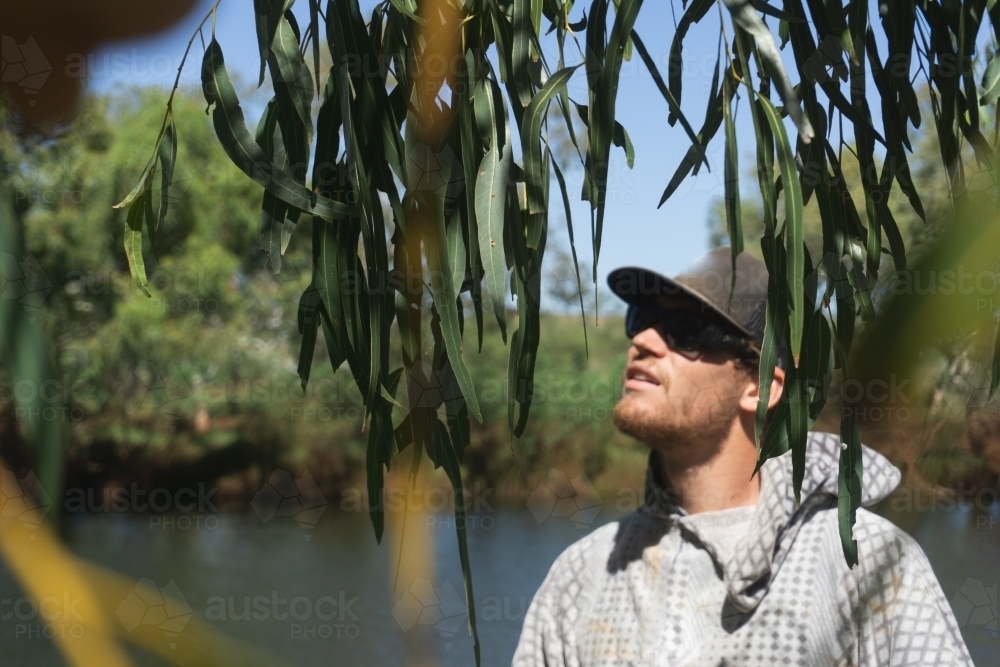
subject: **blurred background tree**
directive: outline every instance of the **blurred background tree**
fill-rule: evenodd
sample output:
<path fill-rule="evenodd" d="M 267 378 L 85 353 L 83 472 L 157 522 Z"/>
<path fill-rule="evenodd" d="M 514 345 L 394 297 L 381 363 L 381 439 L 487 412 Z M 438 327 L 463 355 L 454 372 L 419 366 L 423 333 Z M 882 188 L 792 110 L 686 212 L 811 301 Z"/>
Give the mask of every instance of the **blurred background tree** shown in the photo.
<path fill-rule="evenodd" d="M 17 157 L 9 179 L 22 212 L 30 277 L 46 295 L 36 312 L 55 348 L 60 373 L 65 373 L 69 485 L 99 488 L 115 476 L 162 475 L 156 482 L 179 485 L 231 476 L 232 502 L 246 503 L 261 484 L 260 476 L 276 466 L 311 470 L 329 497 L 363 481 L 365 440 L 360 428 L 364 402 L 354 383 L 330 369 L 325 346 L 316 346 L 315 372 L 303 392 L 295 372 L 301 338 L 291 319 L 308 281 L 311 260 L 306 243 L 291 243 L 278 275 L 267 270 L 267 255 L 256 242 L 258 214 L 252 183 L 234 169 L 216 141 L 199 99 L 179 96 L 174 102 L 180 140 L 171 207 L 157 238 L 158 253 L 149 267 L 152 299 L 135 290 L 122 249 L 123 212 L 106 205 L 121 199 L 142 168 L 142 158 L 150 151 L 148 128 L 162 112 L 162 93 L 156 89 L 135 89 L 122 93 L 89 97 L 73 128 L 57 141 L 19 146 L 6 134 L 5 154 Z M 497 451 L 506 448 L 506 349 L 502 342 L 485 336 L 483 352 L 467 354 L 483 398 L 484 423 L 473 436 L 472 474 L 493 487 L 514 470 L 528 474 L 539 460 L 577 440 L 573 431 L 592 429 L 587 413 L 611 410 L 619 387 L 620 331 L 613 323 L 591 332 L 589 359 L 577 315 L 558 315 L 579 307 L 575 273 L 569 256 L 555 257 L 549 285 L 565 303 L 547 320 L 546 329 L 561 330 L 539 356 L 538 418 L 521 441 L 523 455 L 513 459 Z M 26 463 L 24 448 L 15 445 L 17 414 L 9 378 L 4 405 L 6 459 Z M 602 418 L 607 437 L 594 439 L 594 462 L 634 448 Z M 578 398 L 545 402 L 546 392 L 561 396 L 573 384 Z M 576 423 L 566 420 L 566 405 L 579 409 Z M 217 468 L 205 469 L 203 458 L 213 451 Z M 306 218 L 295 235 L 309 236 L 311 222 Z M 530 476 L 517 475 L 519 488 L 527 488 Z M 603 464 L 588 469 L 596 476 Z"/>

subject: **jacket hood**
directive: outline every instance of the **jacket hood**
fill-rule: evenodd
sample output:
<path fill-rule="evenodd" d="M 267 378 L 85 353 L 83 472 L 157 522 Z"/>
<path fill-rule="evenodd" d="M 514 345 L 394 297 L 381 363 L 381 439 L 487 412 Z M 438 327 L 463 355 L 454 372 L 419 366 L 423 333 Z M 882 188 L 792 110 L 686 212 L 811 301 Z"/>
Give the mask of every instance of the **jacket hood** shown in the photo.
<path fill-rule="evenodd" d="M 731 601 L 742 612 L 750 611 L 762 600 L 796 538 L 799 528 L 817 506 L 835 507 L 838 493 L 838 480 L 841 439 L 835 434 L 813 432 L 808 435 L 805 472 L 801 489 L 801 504 L 797 506 L 794 500 L 791 451 L 770 459 L 760 467 L 761 486 L 755 513 L 748 531 L 727 562 L 720 562 Z M 718 562 L 720 557 L 710 540 L 703 537 L 693 523 L 686 520 L 689 514 L 676 503 L 676 494 L 661 482 L 655 449 L 651 454 L 646 477 L 644 511 L 673 521 L 702 541 Z M 862 506 L 870 506 L 887 497 L 900 483 L 901 472 L 884 457 L 862 444 Z"/>

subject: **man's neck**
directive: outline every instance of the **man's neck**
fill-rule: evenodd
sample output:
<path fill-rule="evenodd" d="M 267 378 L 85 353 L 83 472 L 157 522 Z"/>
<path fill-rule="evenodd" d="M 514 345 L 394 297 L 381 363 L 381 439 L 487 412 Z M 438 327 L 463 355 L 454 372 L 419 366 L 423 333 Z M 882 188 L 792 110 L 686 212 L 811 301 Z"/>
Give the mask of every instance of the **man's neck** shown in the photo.
<path fill-rule="evenodd" d="M 711 446 L 707 457 L 704 450 L 697 453 L 679 451 L 672 447 L 658 448 L 661 479 L 672 487 L 680 505 L 690 514 L 756 504 L 760 488 L 760 472 L 751 479 L 757 458 L 756 449 L 739 420 L 734 420 L 734 427 L 723 440 Z"/>

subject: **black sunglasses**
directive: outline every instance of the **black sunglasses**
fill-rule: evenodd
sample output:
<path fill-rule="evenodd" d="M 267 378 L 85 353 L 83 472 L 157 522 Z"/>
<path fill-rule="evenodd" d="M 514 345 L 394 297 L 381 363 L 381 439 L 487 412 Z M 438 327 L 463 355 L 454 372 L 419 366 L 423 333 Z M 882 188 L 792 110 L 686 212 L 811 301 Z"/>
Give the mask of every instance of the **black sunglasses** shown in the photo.
<path fill-rule="evenodd" d="M 668 336 L 670 345 L 677 350 L 683 352 L 698 352 L 705 348 L 716 350 L 733 349 L 745 357 L 757 357 L 759 353 L 749 340 L 742 336 L 727 333 L 723 328 L 694 312 L 689 310 L 664 308 L 656 305 L 629 305 L 626 313 L 625 324 L 626 335 L 631 339 L 648 328 L 657 327 Z"/>

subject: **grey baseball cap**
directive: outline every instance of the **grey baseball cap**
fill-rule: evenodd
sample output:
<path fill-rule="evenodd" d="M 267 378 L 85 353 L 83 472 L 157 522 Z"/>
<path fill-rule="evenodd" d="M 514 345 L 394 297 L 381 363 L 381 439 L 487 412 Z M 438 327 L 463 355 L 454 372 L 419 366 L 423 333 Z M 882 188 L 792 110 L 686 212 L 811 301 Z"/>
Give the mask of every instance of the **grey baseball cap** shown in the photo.
<path fill-rule="evenodd" d="M 733 271 L 730 247 L 723 246 L 709 252 L 698 259 L 687 269 L 672 279 L 649 269 L 634 267 L 625 267 L 614 270 L 608 275 L 608 283 L 613 292 L 627 303 L 637 305 L 655 304 L 667 307 L 684 303 L 730 324 L 760 347 L 763 341 L 768 279 L 768 272 L 764 262 L 744 252 L 737 256 L 735 284 L 732 283 Z"/>

